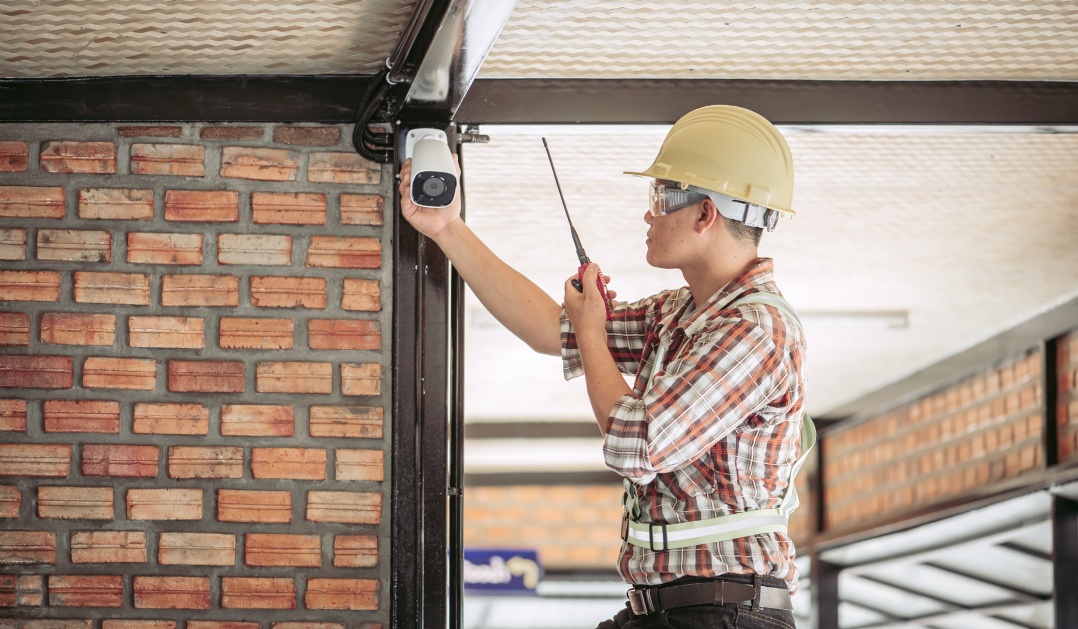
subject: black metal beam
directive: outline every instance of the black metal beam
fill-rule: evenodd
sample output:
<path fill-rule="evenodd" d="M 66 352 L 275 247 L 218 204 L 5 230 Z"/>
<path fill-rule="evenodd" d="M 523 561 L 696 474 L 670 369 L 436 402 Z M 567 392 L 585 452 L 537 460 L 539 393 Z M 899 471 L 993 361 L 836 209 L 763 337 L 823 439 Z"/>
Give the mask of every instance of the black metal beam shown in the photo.
<path fill-rule="evenodd" d="M 977 573 L 973 570 L 969 570 L 946 565 L 933 561 L 924 561 L 923 565 L 1004 590 L 1010 593 L 1019 600 L 1026 601 L 1034 600 L 1039 601 L 1051 600 L 1051 596 L 1046 596 L 1038 592 L 995 579 L 989 578 Z"/>
<path fill-rule="evenodd" d="M 839 582 L 839 575 L 842 570 L 841 566 L 822 560 L 815 551 L 811 558 L 811 573 L 813 605 L 817 615 L 817 629 L 839 629 L 839 615 L 838 610 L 840 601 Z"/>
<path fill-rule="evenodd" d="M 357 106 L 373 77 L 358 76 L 141 76 L 56 79 L 0 79 L 0 122 L 163 122 L 167 121 L 276 122 L 292 121 L 351 122 Z"/>
<path fill-rule="evenodd" d="M 582 123 L 669 124 L 693 108 L 716 103 L 740 105 L 758 112 L 777 124 L 1020 124 L 1057 125 L 1078 123 L 1078 83 L 1005 81 L 845 81 L 638 79 L 601 80 L 587 79 L 514 79 L 478 81 L 456 116 L 459 122 L 520 124 L 533 123 L 566 124 Z"/>
<path fill-rule="evenodd" d="M 1078 502 L 1061 496 L 1055 496 L 1053 507 L 1053 547 L 1055 627 L 1078 627 L 1078 589 L 1074 587 L 1078 580 Z"/>
<path fill-rule="evenodd" d="M 783 124 L 1000 124 L 1059 125 L 1078 124 L 1078 82 L 983 81 L 951 82 L 679 80 L 516 79 L 481 79 L 473 82 L 454 119 L 463 123 L 632 123 L 669 124 L 695 106 L 720 102 L 748 106 Z M 285 76 L 275 75 L 242 75 L 198 76 L 179 75 L 42 79 L 0 79 L 0 122 L 152 122 L 175 121 L 267 122 L 285 121 L 338 123 L 351 122 L 372 77 L 364 75 Z"/>

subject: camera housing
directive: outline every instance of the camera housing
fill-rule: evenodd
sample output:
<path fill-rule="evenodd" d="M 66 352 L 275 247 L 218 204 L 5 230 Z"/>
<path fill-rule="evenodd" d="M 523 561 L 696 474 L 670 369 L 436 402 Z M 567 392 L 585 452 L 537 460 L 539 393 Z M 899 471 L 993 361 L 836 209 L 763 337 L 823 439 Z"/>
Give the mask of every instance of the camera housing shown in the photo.
<path fill-rule="evenodd" d="M 405 159 L 412 158 L 411 198 L 416 205 L 435 208 L 448 206 L 454 198 L 458 184 L 455 165 L 447 141 L 447 137 L 444 131 L 430 128 L 422 128 L 409 131 L 405 144 Z"/>

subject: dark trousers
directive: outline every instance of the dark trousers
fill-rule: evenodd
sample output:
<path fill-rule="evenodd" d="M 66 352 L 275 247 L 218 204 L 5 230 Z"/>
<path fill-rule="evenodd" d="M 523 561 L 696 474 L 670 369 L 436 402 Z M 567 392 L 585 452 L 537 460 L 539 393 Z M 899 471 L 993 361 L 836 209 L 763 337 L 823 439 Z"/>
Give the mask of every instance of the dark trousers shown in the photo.
<path fill-rule="evenodd" d="M 683 607 L 636 617 L 627 606 L 611 619 L 600 623 L 596 629 L 796 629 L 792 611 L 769 608 L 753 609 L 747 605 L 707 605 Z M 725 575 L 724 580 L 752 584 L 752 575 Z M 762 577 L 761 585 L 773 587 L 785 587 L 785 582 L 771 577 Z M 704 581 L 708 579 L 686 577 L 673 583 L 687 583 Z"/>

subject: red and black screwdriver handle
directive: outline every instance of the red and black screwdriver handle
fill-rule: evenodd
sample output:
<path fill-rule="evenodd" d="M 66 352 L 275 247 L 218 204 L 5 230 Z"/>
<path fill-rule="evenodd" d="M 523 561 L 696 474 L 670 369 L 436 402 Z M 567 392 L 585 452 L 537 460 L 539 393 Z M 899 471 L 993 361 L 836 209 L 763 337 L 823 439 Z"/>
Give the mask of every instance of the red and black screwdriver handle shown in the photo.
<path fill-rule="evenodd" d="M 608 295 L 606 285 L 600 272 L 597 276 L 597 287 L 604 301 L 606 312 L 606 320 L 612 320 L 612 306 Z M 582 280 L 584 274 L 590 263 L 585 261 L 578 269 L 578 278 L 571 280 L 571 283 L 578 292 L 583 292 Z"/>

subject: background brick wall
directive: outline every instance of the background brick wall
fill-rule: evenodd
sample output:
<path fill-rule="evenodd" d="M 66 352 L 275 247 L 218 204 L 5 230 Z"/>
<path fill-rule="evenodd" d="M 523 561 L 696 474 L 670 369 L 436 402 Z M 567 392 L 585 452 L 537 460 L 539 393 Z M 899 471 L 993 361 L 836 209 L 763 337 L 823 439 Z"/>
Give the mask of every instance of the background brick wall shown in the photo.
<path fill-rule="evenodd" d="M 245 629 L 364 628 L 388 621 L 388 428 L 390 293 L 389 238 L 383 215 L 392 180 L 388 170 L 360 159 L 350 148 L 348 127 L 183 125 L 0 125 L 0 548 L 0 618 L 41 619 L 0 621 L 0 626 L 98 629 Z"/>
<path fill-rule="evenodd" d="M 892 517 L 969 493 L 974 488 L 1042 468 L 1045 462 L 1043 447 L 1042 351 L 1031 350 L 880 416 L 825 433 L 821 441 L 824 470 L 825 529 L 846 529 L 868 521 Z"/>
<path fill-rule="evenodd" d="M 1057 393 L 1058 407 L 1057 411 L 1059 459 L 1060 463 L 1072 463 L 1078 460 L 1078 331 L 1072 331 L 1057 342 Z"/>

